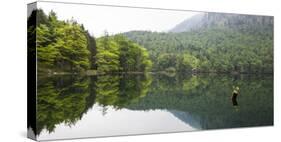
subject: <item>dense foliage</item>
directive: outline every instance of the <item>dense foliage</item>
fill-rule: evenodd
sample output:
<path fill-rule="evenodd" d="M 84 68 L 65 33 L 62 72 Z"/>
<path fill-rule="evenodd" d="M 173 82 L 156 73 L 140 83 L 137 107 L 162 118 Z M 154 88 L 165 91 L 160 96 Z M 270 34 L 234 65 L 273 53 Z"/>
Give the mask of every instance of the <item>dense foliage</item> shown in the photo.
<path fill-rule="evenodd" d="M 37 26 L 28 28 L 29 35 L 36 34 L 38 66 L 39 71 L 61 71 L 78 72 L 89 69 L 104 73 L 121 72 L 144 72 L 152 69 L 153 71 L 184 72 L 194 71 L 199 72 L 226 72 L 249 73 L 273 73 L 273 25 L 271 17 L 255 16 L 246 16 L 222 14 L 208 14 L 208 20 L 204 20 L 200 27 L 186 32 L 174 32 L 164 33 L 144 31 L 135 31 L 109 36 L 106 31 L 104 36 L 96 39 L 81 25 L 74 20 L 64 21 L 59 20 L 54 12 L 50 12 L 48 16 L 41 10 L 37 10 Z"/>
<path fill-rule="evenodd" d="M 102 37 L 98 38 L 93 37 L 82 25 L 73 20 L 63 21 L 58 19 L 55 13 L 51 12 L 47 15 L 40 9 L 32 12 L 29 22 L 36 20 L 36 25 L 29 24 L 28 31 L 29 40 L 37 43 L 29 42 L 28 46 L 37 47 L 38 73 L 68 72 L 72 73 L 88 71 L 93 71 L 98 74 L 91 76 L 70 75 L 66 76 L 52 76 L 38 75 L 37 90 L 37 130 L 35 134 L 39 135 L 44 129 L 48 132 L 53 132 L 58 124 L 66 124 L 71 126 L 81 119 L 95 104 L 102 107 L 102 114 L 106 115 L 108 108 L 137 110 L 146 111 L 158 109 L 168 111 L 184 122 L 201 129 L 225 128 L 243 126 L 273 125 L 273 87 L 272 76 L 258 75 L 253 76 L 249 75 L 224 76 L 211 74 L 196 75 L 187 72 L 260 73 L 273 73 L 273 26 L 270 20 L 263 17 L 260 19 L 230 16 L 226 18 L 219 14 L 208 17 L 209 21 L 188 31 L 163 33 L 144 31 L 133 31 L 121 34 L 109 35 L 106 31 Z M 241 94 L 238 100 L 240 106 L 233 106 L 230 98 L 233 85 L 241 87 Z M 163 73 L 138 74 L 152 70 L 156 72 L 160 71 Z M 134 74 L 125 74 L 129 72 Z"/>
<path fill-rule="evenodd" d="M 173 69 L 182 72 L 188 70 L 194 70 L 202 72 L 229 72 L 252 73 L 273 73 L 273 24 L 270 17 L 248 16 L 227 16 L 227 14 L 214 15 L 215 20 L 210 20 L 210 25 L 186 32 L 172 33 L 173 32 L 164 33 L 145 31 L 134 31 L 123 33 L 132 40 L 145 47 L 149 52 L 154 65 L 153 70 Z"/>
<path fill-rule="evenodd" d="M 38 24 L 36 28 L 36 38 L 38 66 L 39 71 L 45 69 L 51 69 L 71 71 L 79 71 L 83 69 L 90 69 L 90 60 L 89 62 L 90 53 L 88 49 L 88 45 L 86 36 L 84 31 L 79 24 L 73 20 L 69 21 L 62 21 L 58 20 L 56 15 L 53 11 L 47 16 L 40 10 L 37 11 Z"/>
<path fill-rule="evenodd" d="M 152 65 L 151 61 L 150 61 L 148 53 L 145 48 L 144 48 L 133 42 L 129 40 L 122 35 L 118 35 L 110 36 L 105 32 L 105 36 L 98 39 L 97 40 L 97 61 L 98 71 L 105 72 L 119 71 L 120 72 L 144 72 L 150 69 Z"/>
<path fill-rule="evenodd" d="M 151 68 L 152 64 L 149 58 L 149 55 L 146 49 L 135 43 L 129 40 L 124 35 L 119 35 L 109 36 L 106 31 L 104 37 L 96 39 L 85 30 L 83 25 L 78 24 L 75 20 L 64 21 L 58 20 L 56 14 L 52 11 L 46 16 L 43 11 L 39 9 L 35 12 L 33 12 L 33 16 L 37 16 L 37 24 L 36 28 L 33 27 L 29 27 L 28 34 L 36 34 L 36 44 L 38 64 L 38 68 L 39 72 L 50 72 L 54 71 L 71 72 L 79 72 L 91 69 L 91 70 L 95 70 L 99 73 L 126 72 L 143 72 L 147 71 Z"/>

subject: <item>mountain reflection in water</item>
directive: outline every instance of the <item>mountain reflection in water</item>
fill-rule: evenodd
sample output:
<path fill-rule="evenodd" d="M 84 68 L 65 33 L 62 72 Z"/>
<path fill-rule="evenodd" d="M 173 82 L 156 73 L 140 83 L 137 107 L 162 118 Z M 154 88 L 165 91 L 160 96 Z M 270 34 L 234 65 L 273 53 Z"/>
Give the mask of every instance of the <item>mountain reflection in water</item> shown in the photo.
<path fill-rule="evenodd" d="M 55 138 L 91 137 L 121 135 L 187 131 L 207 129 L 229 128 L 255 126 L 273 125 L 273 77 L 268 75 L 257 76 L 249 75 L 245 76 L 213 75 L 193 75 L 177 74 L 173 76 L 169 76 L 158 74 L 145 74 L 135 75 L 124 74 L 122 75 L 115 75 L 93 76 L 89 77 L 83 76 L 65 76 L 43 77 L 38 77 L 38 91 L 37 98 L 38 102 L 37 113 L 37 126 L 36 133 L 40 140 Z M 236 85 L 240 87 L 240 93 L 234 103 L 232 99 L 232 85 Z"/>

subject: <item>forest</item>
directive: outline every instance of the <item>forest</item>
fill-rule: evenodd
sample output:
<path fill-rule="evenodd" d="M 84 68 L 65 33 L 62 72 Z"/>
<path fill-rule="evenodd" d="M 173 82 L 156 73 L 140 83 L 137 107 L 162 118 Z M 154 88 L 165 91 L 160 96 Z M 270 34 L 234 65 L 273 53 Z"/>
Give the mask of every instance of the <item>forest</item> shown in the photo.
<path fill-rule="evenodd" d="M 134 31 L 123 33 L 130 39 L 145 47 L 151 56 L 151 59 L 154 64 L 153 70 L 175 70 L 181 72 L 191 71 L 202 72 L 237 73 L 273 73 L 273 26 L 270 20 L 267 20 L 261 24 L 255 21 L 248 21 L 248 19 L 254 19 L 247 16 L 242 16 L 239 23 L 220 25 L 210 25 L 185 32 L 179 32 L 177 33 L 173 32 L 163 33 L 147 31 Z M 253 17 L 256 19 L 271 19 L 268 17 Z M 224 21 L 226 16 L 219 20 Z M 220 22 L 216 17 L 216 22 Z"/>
<path fill-rule="evenodd" d="M 103 36 L 96 38 L 80 23 L 74 19 L 60 20 L 54 10 L 47 14 L 40 8 L 31 13 L 28 19 L 28 40 L 29 55 L 37 59 L 37 70 L 36 99 L 37 103 L 36 112 L 36 135 L 43 133 L 44 129 L 49 133 L 54 132 L 59 123 L 74 126 L 79 121 L 97 105 L 102 106 L 101 112 L 103 116 L 109 113 L 107 109 L 112 107 L 116 110 L 127 109 L 137 111 L 144 111 L 163 110 L 168 111 L 177 118 L 188 124 L 199 123 L 198 129 L 232 128 L 237 127 L 272 125 L 273 120 L 273 92 L 273 46 L 273 23 L 270 18 L 259 16 L 249 16 L 217 14 L 207 14 L 207 21 L 205 16 L 200 16 L 204 19 L 201 24 L 195 23 L 196 28 L 186 27 L 184 22 L 180 26 L 189 30 L 180 30 L 176 27 L 167 32 L 133 31 L 110 35 L 110 31 L 104 31 Z M 243 105 L 234 106 L 230 98 L 234 86 L 239 86 L 241 90 L 238 103 Z M 55 74 L 70 74 L 68 75 L 53 75 Z M 220 74 L 206 74 L 208 73 L 222 73 Z"/>
<path fill-rule="evenodd" d="M 38 72 L 41 73 L 67 72 L 74 73 L 84 72 L 90 70 L 100 74 L 118 72 L 146 72 L 152 67 L 152 63 L 149 57 L 147 50 L 143 47 L 133 42 L 124 36 L 120 34 L 109 36 L 105 30 L 104 36 L 96 39 L 86 30 L 82 24 L 79 24 L 73 19 L 65 21 L 58 20 L 56 13 L 52 11 L 47 15 L 40 8 L 39 10 L 33 11 L 29 19 L 30 24 L 32 20 L 37 19 L 36 25 L 29 24 L 28 31 L 28 36 L 30 40 L 34 40 L 36 37 L 36 44 L 31 44 L 28 46 L 36 46 L 37 52 Z"/>
<path fill-rule="evenodd" d="M 29 24 L 28 29 L 28 35 L 30 40 L 36 38 L 36 44 L 28 46 L 36 46 L 37 52 L 38 69 L 39 73 L 56 73 L 60 72 L 77 73 L 86 72 L 94 74 L 104 74 L 128 72 L 135 72 L 139 73 L 148 72 L 177 72 L 208 73 L 212 72 L 219 73 L 273 73 L 273 24 L 269 17 L 255 16 L 227 16 L 227 14 L 208 14 L 208 23 L 204 23 L 201 27 L 181 32 L 171 32 L 133 31 L 112 35 L 105 31 L 102 37 L 96 38 L 88 32 L 83 25 L 78 23 L 74 19 L 63 21 L 58 19 L 55 12 L 51 11 L 49 14 L 45 14 L 41 8 L 32 12 L 29 21 L 36 19 L 36 25 Z"/>

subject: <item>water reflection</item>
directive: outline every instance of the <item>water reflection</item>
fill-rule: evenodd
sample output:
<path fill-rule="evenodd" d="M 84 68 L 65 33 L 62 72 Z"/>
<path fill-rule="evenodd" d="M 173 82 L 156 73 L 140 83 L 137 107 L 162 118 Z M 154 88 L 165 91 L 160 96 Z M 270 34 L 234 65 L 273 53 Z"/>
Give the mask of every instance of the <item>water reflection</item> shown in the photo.
<path fill-rule="evenodd" d="M 37 133 L 39 134 L 44 128 L 49 132 L 53 132 L 56 124 L 64 123 L 70 126 L 75 124 L 77 121 L 81 120 L 82 116 L 96 103 L 102 107 L 103 116 L 107 113 L 107 107 L 111 106 L 116 109 L 120 109 L 132 103 L 136 103 L 139 99 L 147 94 L 148 88 L 151 83 L 151 77 L 147 77 L 146 75 L 135 75 L 109 76 L 104 76 L 83 77 L 71 76 L 63 76 L 55 77 L 39 78 L 38 85 L 38 90 L 37 127 Z"/>
<path fill-rule="evenodd" d="M 232 102 L 233 106 L 238 106 L 237 97 L 238 96 L 233 96 L 232 98 Z"/>
<path fill-rule="evenodd" d="M 107 126 L 116 119 L 116 123 L 120 125 L 115 128 L 121 130 L 121 125 L 131 128 L 125 129 L 133 131 L 131 133 L 144 132 L 161 132 L 160 128 L 165 131 L 205 129 L 226 128 L 253 126 L 273 125 L 273 85 L 272 76 L 242 76 L 236 77 L 224 75 L 190 75 L 178 74 L 174 76 L 170 76 L 158 74 L 136 75 L 110 75 L 85 77 L 70 76 L 42 77 L 38 79 L 38 88 L 37 129 L 37 135 L 58 134 L 62 124 L 70 127 L 63 127 L 64 131 L 78 129 L 80 123 L 85 125 L 95 123 L 94 131 L 88 130 L 88 136 L 97 136 L 99 131 L 101 131 L 112 126 Z M 161 121 L 160 114 L 165 114 L 166 122 L 161 126 L 156 126 L 152 129 L 148 126 L 143 126 L 137 130 L 136 123 L 141 124 L 148 124 L 141 120 L 151 121 L 158 119 Z M 239 111 L 232 107 L 238 107 L 237 96 L 231 98 L 232 103 L 229 103 L 229 98 L 234 84 L 240 87 L 240 92 L 244 95 L 239 95 Z M 97 115 L 88 121 L 82 119 L 90 116 L 99 112 L 103 119 L 98 119 Z M 170 128 L 168 124 L 174 124 L 178 128 Z M 108 134 L 117 135 L 121 133 L 116 131 Z M 118 116 L 122 116 L 127 119 L 118 119 Z M 136 115 L 140 116 L 136 119 L 133 119 Z M 124 131 L 124 134 L 129 133 Z"/>

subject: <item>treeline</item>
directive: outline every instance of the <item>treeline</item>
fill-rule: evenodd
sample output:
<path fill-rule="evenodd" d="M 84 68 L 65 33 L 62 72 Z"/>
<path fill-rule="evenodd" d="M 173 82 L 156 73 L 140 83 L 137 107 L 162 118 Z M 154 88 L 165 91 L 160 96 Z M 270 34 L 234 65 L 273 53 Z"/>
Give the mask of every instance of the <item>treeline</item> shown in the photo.
<path fill-rule="evenodd" d="M 174 33 L 162 33 L 146 31 L 135 31 L 124 33 L 130 39 L 145 47 L 149 52 L 154 65 L 152 70 L 175 70 L 179 72 L 193 71 L 200 72 L 224 72 L 253 73 L 273 73 L 273 27 L 272 23 L 267 23 L 271 21 L 262 19 L 262 22 L 251 22 L 240 18 L 240 21 L 230 25 L 223 24 L 212 26 L 212 25 L 202 28 L 186 32 Z"/>
<path fill-rule="evenodd" d="M 148 53 L 145 48 L 129 40 L 125 36 L 119 35 L 109 36 L 106 31 L 104 37 L 96 39 L 85 29 L 83 25 L 79 24 L 73 19 L 65 21 L 58 20 L 56 13 L 52 11 L 47 15 L 40 9 L 32 12 L 32 13 L 28 20 L 28 33 L 29 37 L 36 38 L 36 44 L 31 44 L 28 46 L 36 46 L 37 54 L 38 72 L 80 72 L 90 70 L 94 70 L 99 73 L 126 72 L 132 71 L 137 72 L 143 72 L 149 70 L 152 65 Z M 36 23 L 29 22 L 31 21 L 36 21 Z"/>
<path fill-rule="evenodd" d="M 244 73 L 273 73 L 273 25 L 271 17 L 249 18 L 254 16 L 237 16 L 233 15 L 227 16 L 223 14 L 218 14 L 208 15 L 208 19 L 207 26 L 186 32 L 172 33 L 174 32 L 165 33 L 142 31 L 134 31 L 110 36 L 106 31 L 103 37 L 96 39 L 80 24 L 78 24 L 74 19 L 65 21 L 59 20 L 54 12 L 50 12 L 47 16 L 41 9 L 32 12 L 29 21 L 36 19 L 36 25 L 29 24 L 28 30 L 29 40 L 36 38 L 36 44 L 31 44 L 27 46 L 36 46 L 37 54 L 38 68 L 39 72 L 52 72 L 56 71 L 69 72 L 79 72 L 89 70 L 102 73 L 125 72 L 144 72 L 150 70 L 157 72 L 159 71 L 180 72 L 195 72 Z"/>

